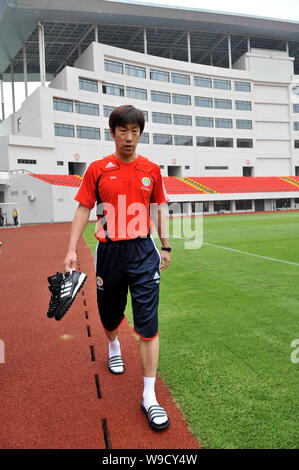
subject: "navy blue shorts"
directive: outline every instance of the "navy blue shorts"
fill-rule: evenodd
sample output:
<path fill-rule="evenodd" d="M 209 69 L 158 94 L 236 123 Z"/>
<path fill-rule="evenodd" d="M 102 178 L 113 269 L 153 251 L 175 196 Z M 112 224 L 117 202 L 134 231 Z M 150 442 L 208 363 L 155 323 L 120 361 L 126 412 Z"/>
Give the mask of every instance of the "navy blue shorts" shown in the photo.
<path fill-rule="evenodd" d="M 135 332 L 145 339 L 151 339 L 158 334 L 158 313 L 160 270 L 161 258 L 153 239 L 149 237 L 105 243 L 99 242 L 95 254 L 98 309 L 103 326 L 108 331 L 116 330 L 124 318 L 124 314 L 127 302 L 128 289 L 130 288 Z"/>

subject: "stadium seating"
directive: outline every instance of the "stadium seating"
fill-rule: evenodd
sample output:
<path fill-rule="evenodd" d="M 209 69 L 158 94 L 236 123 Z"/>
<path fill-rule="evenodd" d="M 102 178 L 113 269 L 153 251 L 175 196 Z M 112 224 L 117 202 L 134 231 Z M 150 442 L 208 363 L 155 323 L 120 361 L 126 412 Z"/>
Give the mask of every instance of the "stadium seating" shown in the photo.
<path fill-rule="evenodd" d="M 77 175 L 64 175 L 42 174 L 31 174 L 31 176 L 32 176 L 50 184 L 57 185 L 76 187 L 79 187 L 82 179 L 83 178 Z"/>
<path fill-rule="evenodd" d="M 291 176 L 293 177 L 187 177 L 183 178 L 168 176 L 163 178 L 163 182 L 167 193 L 172 194 L 197 194 L 220 193 L 243 193 L 272 192 L 299 191 L 299 177 Z M 30 175 L 50 184 L 75 187 L 79 187 L 82 180 L 82 176 L 74 175 L 32 174 Z"/>

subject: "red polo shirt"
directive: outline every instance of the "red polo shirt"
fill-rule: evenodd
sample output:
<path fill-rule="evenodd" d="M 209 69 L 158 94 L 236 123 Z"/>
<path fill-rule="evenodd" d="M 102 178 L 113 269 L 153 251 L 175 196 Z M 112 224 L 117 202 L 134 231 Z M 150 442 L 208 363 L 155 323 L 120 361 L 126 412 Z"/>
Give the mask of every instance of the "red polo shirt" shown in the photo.
<path fill-rule="evenodd" d="M 129 162 L 125 162 L 111 154 L 90 164 L 85 173 L 75 200 L 91 210 L 97 201 L 97 212 L 98 222 L 95 237 L 102 242 L 106 242 L 108 237 L 113 241 L 129 239 L 148 235 L 150 227 L 150 204 L 155 203 L 159 205 L 168 202 L 169 199 L 164 187 L 159 166 L 140 155 L 135 159 Z"/>

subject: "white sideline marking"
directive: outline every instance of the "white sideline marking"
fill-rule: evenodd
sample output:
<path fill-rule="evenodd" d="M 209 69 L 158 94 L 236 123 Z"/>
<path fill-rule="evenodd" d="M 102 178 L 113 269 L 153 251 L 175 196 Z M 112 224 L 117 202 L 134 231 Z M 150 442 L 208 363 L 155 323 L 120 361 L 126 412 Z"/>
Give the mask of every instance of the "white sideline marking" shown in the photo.
<path fill-rule="evenodd" d="M 203 244 L 205 245 L 223 249 L 230 251 L 236 252 L 241 254 L 245 254 L 251 256 L 272 261 L 283 263 L 292 265 L 299 266 L 299 263 L 292 262 L 285 260 L 278 259 L 251 253 L 247 252 L 232 248 L 227 247 L 204 242 Z"/>

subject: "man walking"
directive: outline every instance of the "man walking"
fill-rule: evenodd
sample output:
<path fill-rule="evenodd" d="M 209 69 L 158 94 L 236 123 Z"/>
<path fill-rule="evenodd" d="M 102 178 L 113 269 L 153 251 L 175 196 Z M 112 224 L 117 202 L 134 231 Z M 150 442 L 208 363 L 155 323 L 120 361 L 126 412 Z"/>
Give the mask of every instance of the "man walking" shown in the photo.
<path fill-rule="evenodd" d="M 137 145 L 144 128 L 144 117 L 141 111 L 129 105 L 117 107 L 111 114 L 109 120 L 110 132 L 115 142 L 115 153 L 91 163 L 86 171 L 78 192 L 75 198 L 79 203 L 72 225 L 68 250 L 64 263 L 64 270 L 76 269 L 77 255 L 77 246 L 89 218 L 90 212 L 96 202 L 98 221 L 95 235 L 99 242 L 95 255 L 98 309 L 105 333 L 109 341 L 108 350 L 108 367 L 113 374 L 121 374 L 126 370 L 121 353 L 121 346 L 117 338 L 120 325 L 123 320 L 127 299 L 128 287 L 131 293 L 134 324 L 134 330 L 140 337 L 140 351 L 144 380 L 143 396 L 140 406 L 145 413 L 152 428 L 156 430 L 166 429 L 169 425 L 169 420 L 165 409 L 158 404 L 155 392 L 155 383 L 159 356 L 158 311 L 160 272 L 169 266 L 171 247 L 163 229 L 166 225 L 166 217 L 164 212 L 168 198 L 163 185 L 159 166 L 136 152 Z M 150 204 L 158 204 L 157 217 L 157 229 L 162 245 L 160 254 L 150 234 Z"/>

